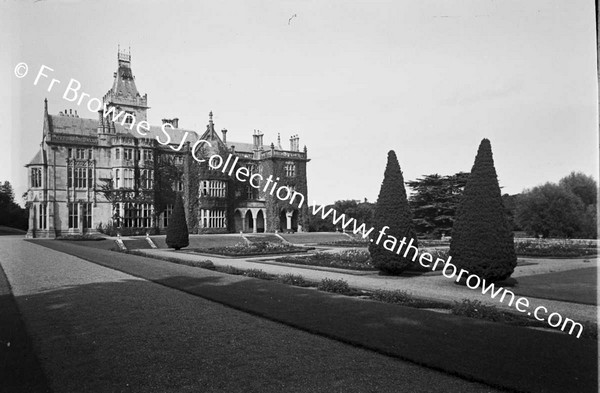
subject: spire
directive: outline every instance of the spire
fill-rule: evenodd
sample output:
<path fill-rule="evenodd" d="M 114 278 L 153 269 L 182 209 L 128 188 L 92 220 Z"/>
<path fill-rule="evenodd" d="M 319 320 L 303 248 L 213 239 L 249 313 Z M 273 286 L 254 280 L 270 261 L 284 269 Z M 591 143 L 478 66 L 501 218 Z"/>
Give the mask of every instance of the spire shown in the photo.
<path fill-rule="evenodd" d="M 142 96 L 137 89 L 131 67 L 131 50 L 121 50 L 118 45 L 117 59 L 118 63 L 117 72 L 114 73 L 114 79 L 112 87 L 103 98 L 103 103 L 110 107 L 117 107 L 119 111 L 127 111 L 135 116 L 135 123 L 147 119 L 147 108 L 149 110 L 146 93 Z"/>
<path fill-rule="evenodd" d="M 211 110 L 209 113 L 209 124 L 212 125 L 213 125 L 213 113 Z"/>
<path fill-rule="evenodd" d="M 277 143 L 277 149 L 279 150 L 283 150 L 281 144 L 280 132 L 279 134 L 278 132 Z"/>
<path fill-rule="evenodd" d="M 46 97 L 44 100 L 44 115 L 48 116 L 48 101 Z"/>

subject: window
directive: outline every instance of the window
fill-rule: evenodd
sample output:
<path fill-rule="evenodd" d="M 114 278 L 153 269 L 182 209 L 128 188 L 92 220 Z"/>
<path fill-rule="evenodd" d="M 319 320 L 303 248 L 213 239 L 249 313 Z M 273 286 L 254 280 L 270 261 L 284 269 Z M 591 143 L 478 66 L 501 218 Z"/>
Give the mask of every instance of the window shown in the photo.
<path fill-rule="evenodd" d="M 227 228 L 226 214 L 225 210 L 215 210 L 202 209 L 200 212 L 200 228 Z"/>
<path fill-rule="evenodd" d="M 115 171 L 115 188 L 120 188 L 121 182 L 120 175 L 120 171 L 121 170 L 117 169 Z"/>
<path fill-rule="evenodd" d="M 257 199 L 257 189 L 251 186 L 246 186 L 246 198 L 249 200 Z"/>
<path fill-rule="evenodd" d="M 72 148 L 68 148 L 68 157 L 69 159 L 73 158 L 73 150 Z"/>
<path fill-rule="evenodd" d="M 184 188 L 183 185 L 183 181 L 179 180 L 176 180 L 173 185 L 173 190 L 177 192 L 182 192 Z"/>
<path fill-rule="evenodd" d="M 83 227 L 84 228 L 92 228 L 92 204 L 90 203 L 83 203 L 82 206 Z"/>
<path fill-rule="evenodd" d="M 134 186 L 134 170 L 132 169 L 123 169 L 123 187 L 126 188 L 133 188 Z"/>
<path fill-rule="evenodd" d="M 125 124 L 130 124 L 134 122 L 135 117 L 133 113 L 134 112 L 126 111 L 124 119 L 125 120 Z"/>
<path fill-rule="evenodd" d="M 133 158 L 133 150 L 130 148 L 125 148 L 123 157 L 126 160 L 132 160 Z"/>
<path fill-rule="evenodd" d="M 47 204 L 43 203 L 39 205 L 38 225 L 38 229 L 47 229 Z"/>
<path fill-rule="evenodd" d="M 116 160 L 120 159 L 120 153 L 121 149 L 120 148 L 116 148 L 115 151 L 115 159 L 118 159 Z"/>
<path fill-rule="evenodd" d="M 73 171 L 75 172 L 74 185 L 75 188 L 87 188 L 88 183 L 87 178 L 88 178 L 88 174 L 91 174 L 91 170 L 89 171 L 90 173 L 88 173 L 88 168 L 82 167 L 78 167 Z"/>
<path fill-rule="evenodd" d="M 257 168 L 256 164 L 249 163 L 245 165 L 248 170 L 248 171 L 250 174 L 250 176 L 256 173 L 257 173 Z"/>
<path fill-rule="evenodd" d="M 288 177 L 295 177 L 296 175 L 296 166 L 294 162 L 287 162 L 284 164 L 284 168 L 285 176 Z"/>
<path fill-rule="evenodd" d="M 141 176 L 140 178 L 141 182 L 140 187 L 144 189 L 152 189 L 153 187 L 153 172 L 152 170 L 144 169 L 145 170 L 141 170 Z"/>
<path fill-rule="evenodd" d="M 93 159 L 93 151 L 92 149 L 88 149 L 88 159 L 91 159 L 89 160 Z"/>
<path fill-rule="evenodd" d="M 210 180 L 201 181 L 200 188 L 200 196 L 205 196 L 222 198 L 226 197 L 226 181 Z"/>
<path fill-rule="evenodd" d="M 140 150 L 135 150 L 135 157 L 136 161 L 139 161 L 141 158 L 141 154 Z"/>
<path fill-rule="evenodd" d="M 76 153 L 75 156 L 76 159 L 85 159 L 86 157 L 86 149 L 81 148 L 77 148 L 75 152 Z"/>
<path fill-rule="evenodd" d="M 68 224 L 69 228 L 76 229 L 78 228 L 78 203 L 69 203 L 68 206 Z"/>
<path fill-rule="evenodd" d="M 153 159 L 153 154 L 152 150 L 148 149 L 144 149 L 142 153 L 143 153 L 142 157 L 144 161 L 152 161 Z"/>
<path fill-rule="evenodd" d="M 147 203 L 123 203 L 123 211 L 124 211 L 122 223 L 123 227 L 130 228 L 147 228 L 152 226 L 152 205 Z"/>
<path fill-rule="evenodd" d="M 168 227 L 169 220 L 172 214 L 173 210 L 173 204 L 168 204 L 170 205 L 166 205 L 166 208 L 163 214 L 163 227 L 166 228 Z"/>
<path fill-rule="evenodd" d="M 37 188 L 42 187 L 42 169 L 40 168 L 32 168 L 31 173 L 31 187 L 33 188 Z"/>

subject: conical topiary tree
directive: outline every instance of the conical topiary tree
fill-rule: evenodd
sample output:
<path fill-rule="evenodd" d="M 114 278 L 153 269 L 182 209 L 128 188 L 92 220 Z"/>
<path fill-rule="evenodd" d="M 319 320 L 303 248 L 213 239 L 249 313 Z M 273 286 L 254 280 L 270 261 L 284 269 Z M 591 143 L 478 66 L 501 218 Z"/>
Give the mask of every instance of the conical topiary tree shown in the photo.
<path fill-rule="evenodd" d="M 168 228 L 167 226 L 166 242 L 167 246 L 176 250 L 189 246 L 189 237 L 183 203 L 181 195 L 177 195 L 171 217 L 169 219 Z"/>
<path fill-rule="evenodd" d="M 379 231 L 388 226 L 383 235 L 377 232 L 373 232 L 369 249 L 373 265 L 382 272 L 388 274 L 399 274 L 412 264 L 413 253 L 408 253 L 404 259 L 404 249 L 400 254 L 396 253 L 396 239 L 399 243 L 406 236 L 406 243 L 410 243 L 410 238 L 414 239 L 412 245 L 418 247 L 415 233 L 412 227 L 412 215 L 408 203 L 403 177 L 395 152 L 389 151 L 384 177 L 375 208 L 374 221 L 376 231 Z"/>
<path fill-rule="evenodd" d="M 513 272 L 517 262 L 514 244 L 513 234 L 508 222 L 502 200 L 492 155 L 491 145 L 489 139 L 482 139 L 477 155 L 458 207 L 451 238 L 450 249 L 453 264 L 490 282 L 502 281 L 510 276 Z"/>

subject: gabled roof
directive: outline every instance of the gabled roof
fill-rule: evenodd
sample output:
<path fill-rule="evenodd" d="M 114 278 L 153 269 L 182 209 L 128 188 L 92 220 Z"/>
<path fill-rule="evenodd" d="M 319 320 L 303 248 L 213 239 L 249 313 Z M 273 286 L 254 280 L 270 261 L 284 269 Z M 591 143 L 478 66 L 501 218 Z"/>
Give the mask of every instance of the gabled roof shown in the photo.
<path fill-rule="evenodd" d="M 45 158 L 44 151 L 40 148 L 34 157 L 26 166 L 27 167 L 37 165 L 44 165 L 45 163 Z"/>

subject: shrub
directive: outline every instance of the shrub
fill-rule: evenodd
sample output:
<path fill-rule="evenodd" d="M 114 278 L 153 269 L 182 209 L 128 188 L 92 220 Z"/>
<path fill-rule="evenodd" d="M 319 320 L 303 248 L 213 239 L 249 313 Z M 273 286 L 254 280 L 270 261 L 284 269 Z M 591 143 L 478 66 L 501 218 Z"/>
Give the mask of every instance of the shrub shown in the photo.
<path fill-rule="evenodd" d="M 504 313 L 494 306 L 489 306 L 484 304 L 478 300 L 463 299 L 461 302 L 454 302 L 452 309 L 452 314 L 498 322 L 503 322 L 506 318 Z"/>
<path fill-rule="evenodd" d="M 259 242 L 255 242 L 248 244 L 244 242 L 239 242 L 232 246 L 222 247 L 216 247 L 200 249 L 196 249 L 193 251 L 224 255 L 238 256 L 255 255 L 274 254 L 292 252 L 305 252 L 313 248 L 301 247 L 290 244 L 270 242 L 266 241 L 261 241 Z"/>
<path fill-rule="evenodd" d="M 341 279 L 337 280 L 325 278 L 319 284 L 317 288 L 322 291 L 343 294 L 348 294 L 352 292 L 348 284 L 345 280 Z"/>
<path fill-rule="evenodd" d="M 266 272 L 260 269 L 249 269 L 244 272 L 243 275 L 250 277 L 261 279 L 268 280 L 272 279 L 272 276 Z"/>
<path fill-rule="evenodd" d="M 178 195 L 175 202 L 172 215 L 169 220 L 169 224 L 167 228 L 166 241 L 167 246 L 176 250 L 189 246 L 189 236 L 188 231 L 182 198 Z"/>
<path fill-rule="evenodd" d="M 415 299 L 406 291 L 401 290 L 377 290 L 372 293 L 372 298 L 379 301 L 389 303 L 396 303 L 405 304 L 414 302 Z"/>
<path fill-rule="evenodd" d="M 242 275 L 246 272 L 243 270 L 230 265 L 226 265 L 228 266 L 222 267 L 220 266 L 216 268 L 217 271 L 228 274 L 237 275 Z"/>
<path fill-rule="evenodd" d="M 490 142 L 484 138 L 481 143 L 458 209 L 456 219 L 454 223 L 450 245 L 450 253 L 457 268 L 462 268 L 490 282 L 495 282 L 504 280 L 512 274 L 517 263 L 512 232 L 507 219 L 495 170 Z"/>
<path fill-rule="evenodd" d="M 282 275 L 279 279 L 284 284 L 298 286 L 304 287 L 308 284 L 303 277 L 303 276 L 299 275 L 295 275 L 290 273 Z"/>
<path fill-rule="evenodd" d="M 345 250 L 339 253 L 321 252 L 306 256 L 292 256 L 277 258 L 276 261 L 280 262 L 306 265 L 330 267 L 357 270 L 372 270 L 373 266 L 370 261 L 370 255 L 367 250 L 353 249 L 351 250 Z"/>
<path fill-rule="evenodd" d="M 408 242 L 412 237 L 414 246 L 418 247 L 416 235 L 412 227 L 412 219 L 407 197 L 402 173 L 395 152 L 389 151 L 384 177 L 378 197 L 374 218 L 375 228 L 382 228 L 388 225 L 387 233 L 388 239 L 392 236 L 396 239 L 406 238 Z M 374 230 L 373 241 L 368 245 L 373 265 L 382 272 L 388 274 L 399 274 L 411 265 L 410 254 L 407 259 L 403 257 L 402 253 L 398 254 L 388 249 L 395 247 L 396 243 L 391 247 L 385 249 L 385 245 L 389 240 L 381 242 L 384 244 L 377 244 L 374 239 L 378 236 L 378 232 Z"/>

